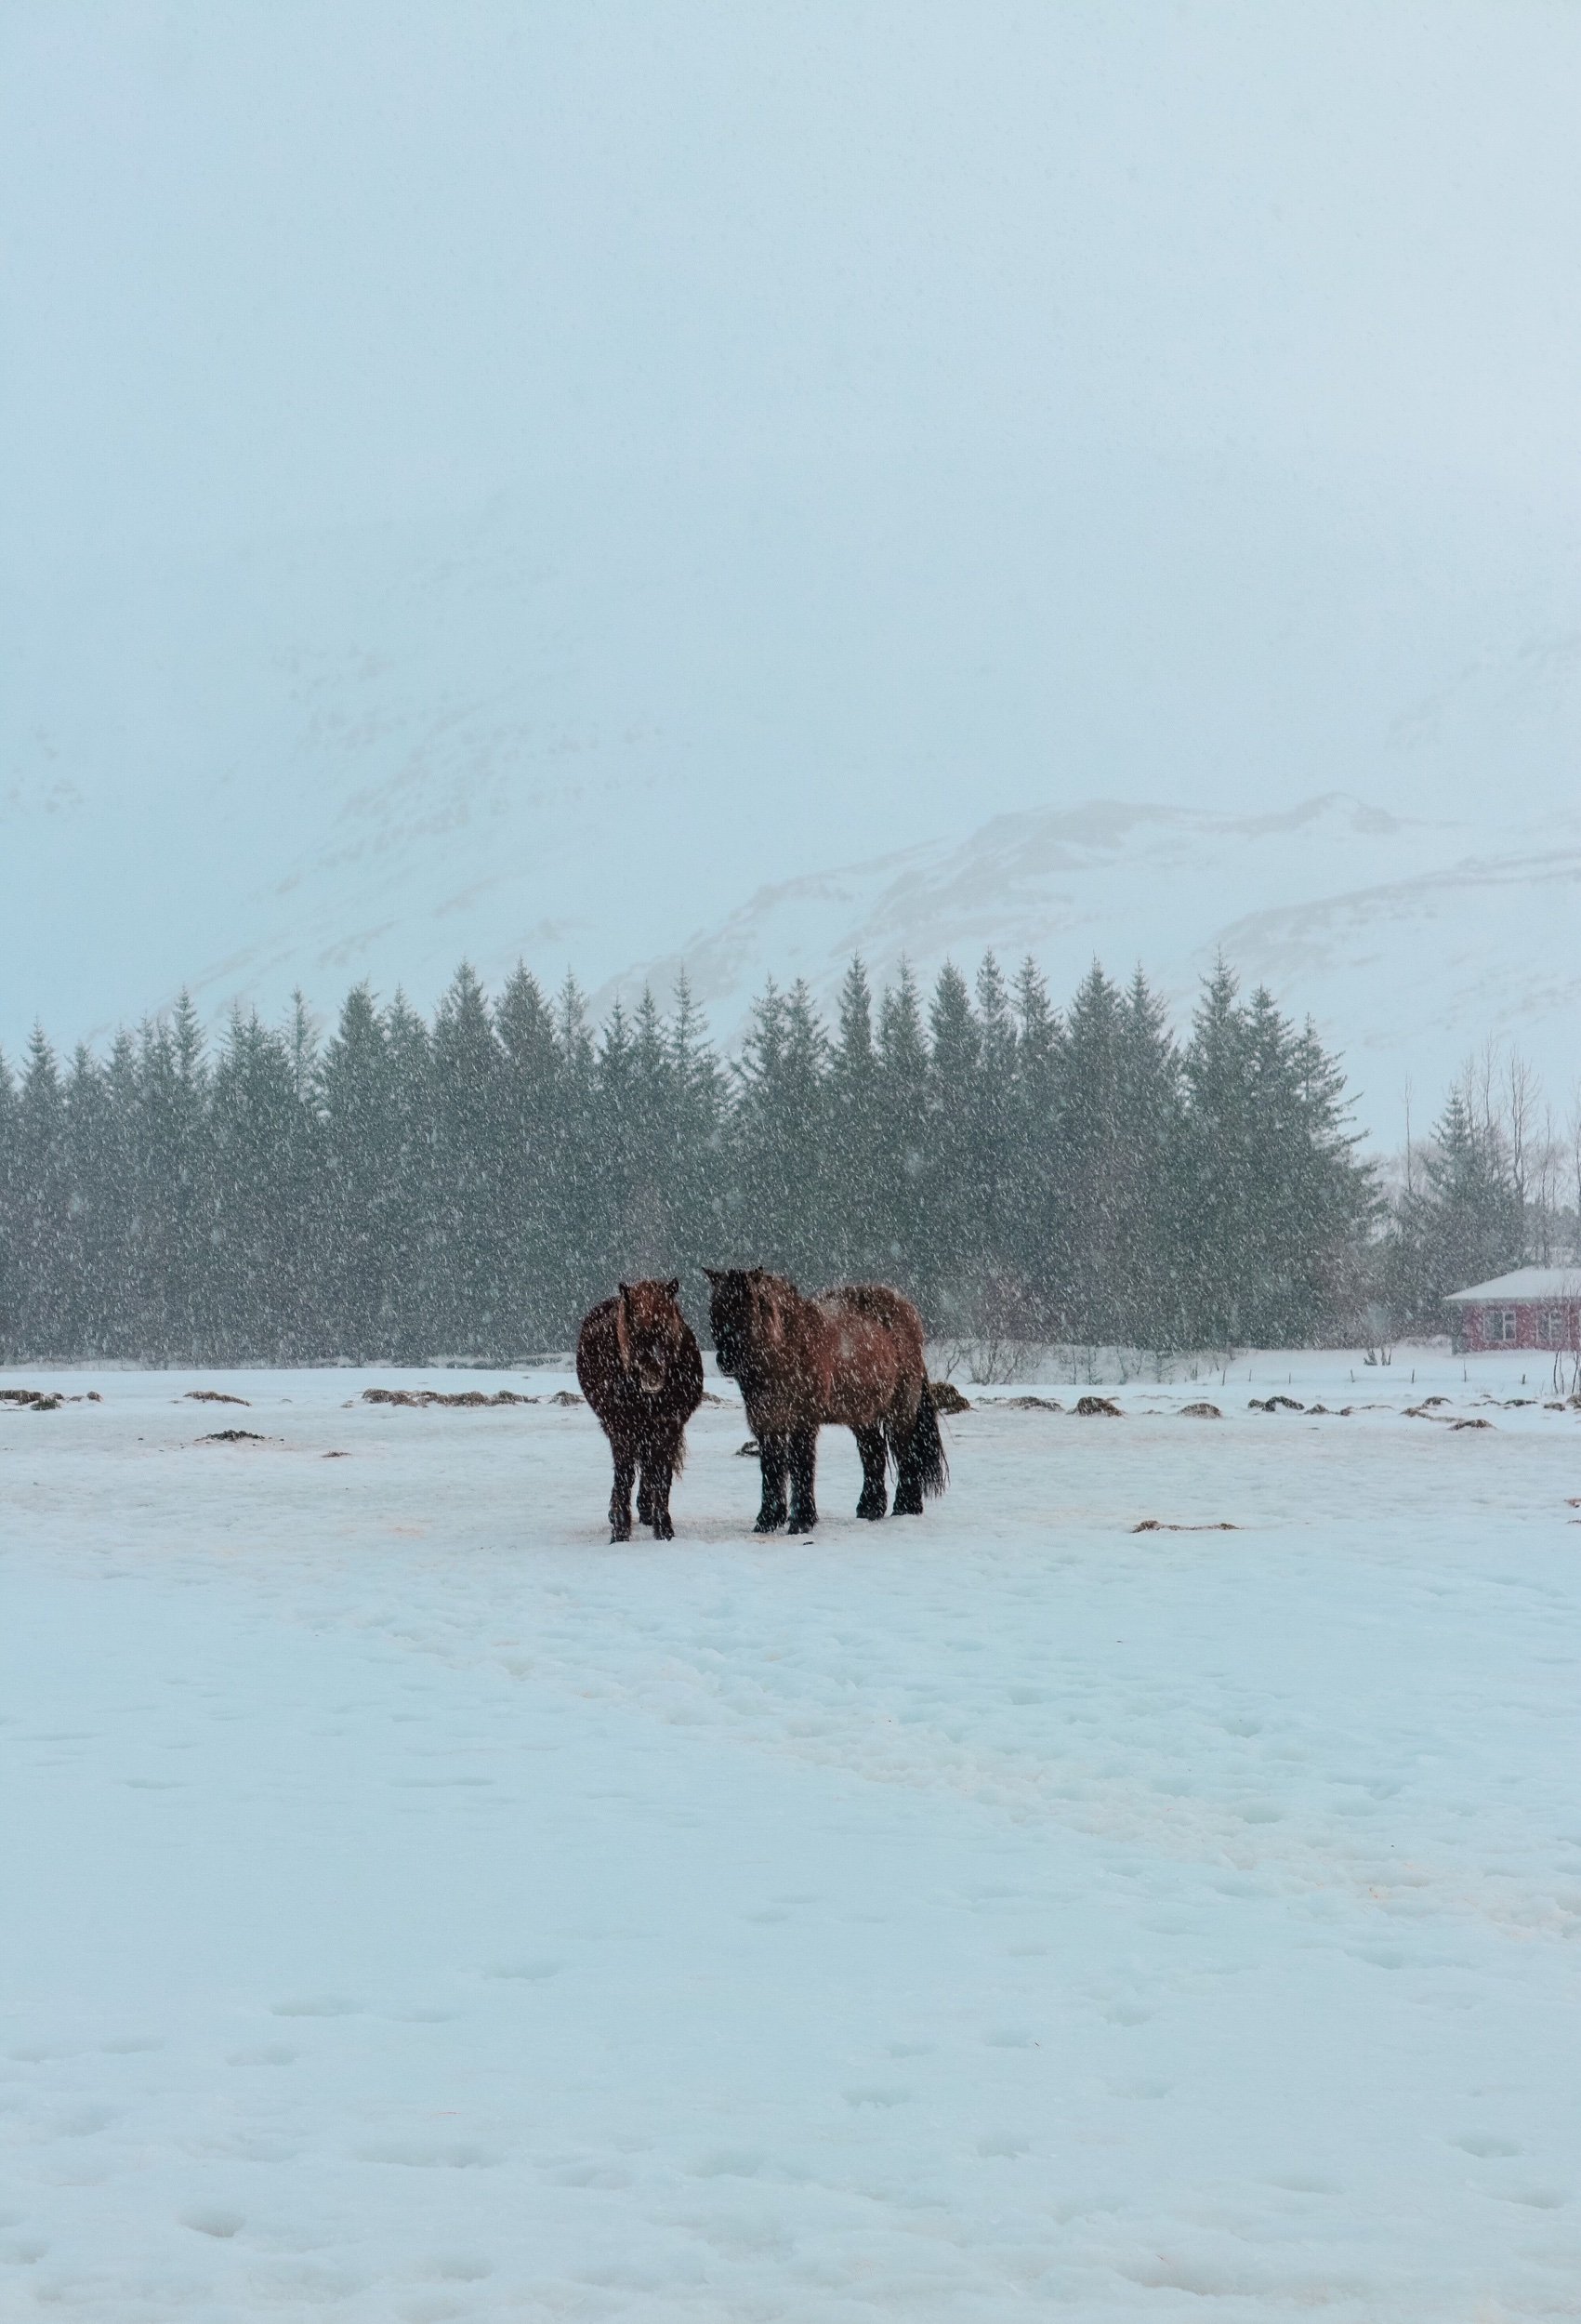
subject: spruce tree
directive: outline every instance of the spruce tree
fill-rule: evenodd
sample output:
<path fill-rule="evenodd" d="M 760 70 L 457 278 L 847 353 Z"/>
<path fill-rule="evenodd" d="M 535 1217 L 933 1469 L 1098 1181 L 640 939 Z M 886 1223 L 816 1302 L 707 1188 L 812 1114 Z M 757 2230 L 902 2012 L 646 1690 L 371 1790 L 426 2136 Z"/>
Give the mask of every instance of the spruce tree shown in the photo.
<path fill-rule="evenodd" d="M 1477 1117 L 1464 1085 L 1452 1089 L 1423 1160 L 1422 1185 L 1402 1208 L 1393 1282 L 1407 1321 L 1442 1329 L 1446 1317 L 1442 1303 L 1447 1293 L 1495 1277 L 1521 1264 L 1522 1255 L 1519 1205 L 1495 1125 Z"/>
<path fill-rule="evenodd" d="M 729 1211 L 725 1143 L 726 1088 L 718 1062 L 707 1037 L 705 1025 L 683 969 L 678 975 L 666 1037 L 670 1071 L 670 1177 L 677 1239 L 677 1267 L 685 1278 L 711 1262 L 724 1247 Z"/>
<path fill-rule="evenodd" d="M 331 1343 L 337 1353 L 362 1364 L 391 1355 L 402 1342 L 397 1320 L 403 1235 L 396 1070 L 387 1029 L 366 983 L 354 986 L 342 1006 L 336 1032 L 325 1048 L 317 1076 L 323 1121 L 323 1295 Z"/>
<path fill-rule="evenodd" d="M 1029 1325 L 1050 1338 L 1058 1335 L 1071 1289 L 1057 1129 L 1061 1109 L 1066 1050 L 1062 1022 L 1053 1009 L 1043 974 L 1030 955 L 1018 971 L 1013 997 L 1015 1029 L 1014 1071 L 1008 1101 L 1009 1190 L 1004 1245 L 1006 1263 L 1027 1303 Z"/>
<path fill-rule="evenodd" d="M 516 1339 L 517 1320 L 501 1313 L 507 1271 L 504 1236 L 503 1169 L 504 1059 L 483 988 L 469 964 L 462 962 L 436 1011 L 429 1050 L 429 1087 L 435 1229 L 430 1248 L 437 1262 L 428 1284 L 430 1328 L 437 1333 L 441 1353 L 496 1358 Z"/>
<path fill-rule="evenodd" d="M 524 1351 L 553 1348 L 561 1332 L 555 1307 L 558 1142 L 555 1131 L 559 1072 L 554 1020 L 535 978 L 520 963 L 507 983 L 495 1010 L 495 1030 L 503 1055 L 499 1128 L 503 1143 L 499 1180 L 504 1213 L 501 1235 L 505 1313 L 516 1319 L 517 1335 Z"/>
<path fill-rule="evenodd" d="M 1060 1107 L 1056 1126 L 1056 1169 L 1064 1219 L 1066 1255 L 1066 1332 L 1074 1340 L 1092 1346 L 1121 1336 L 1121 1319 L 1130 1306 L 1129 1271 L 1132 1254 L 1127 1242 L 1129 1156 L 1126 1151 L 1122 1054 L 1125 1012 L 1121 995 L 1095 962 L 1074 997 L 1067 1015 Z"/>
<path fill-rule="evenodd" d="M 982 1103 L 980 1078 L 982 1042 L 965 980 L 952 962 L 946 962 L 939 973 L 929 1011 L 930 1045 L 925 1086 L 925 1140 L 921 1194 L 927 1226 L 920 1289 L 942 1326 L 969 1331 L 984 1288 L 983 1199 L 977 1137 Z"/>
<path fill-rule="evenodd" d="M 928 1163 L 929 1055 L 916 982 L 909 963 L 902 956 L 896 983 L 886 987 L 880 1006 L 878 1031 L 878 1190 L 883 1223 L 880 1233 L 888 1252 L 887 1276 L 902 1289 L 924 1298 L 929 1278 L 929 1235 L 924 1190 Z"/>
<path fill-rule="evenodd" d="M 15 1114 L 9 1199 L 15 1254 L 15 1334 L 20 1353 L 33 1357 L 57 1356 L 70 1351 L 71 1300 L 65 1295 L 72 1269 L 72 1191 L 70 1179 L 65 1095 L 55 1055 L 41 1027 L 35 1027 L 27 1050 Z"/>
<path fill-rule="evenodd" d="M 825 1181 L 825 1221 L 828 1242 L 828 1270 L 832 1278 L 853 1282 L 883 1276 L 889 1265 L 881 1173 L 883 1169 L 880 1072 L 874 1035 L 871 989 L 864 964 L 858 955 L 849 964 L 839 991 L 837 1030 L 830 1062 L 827 1110 L 829 1154 Z"/>

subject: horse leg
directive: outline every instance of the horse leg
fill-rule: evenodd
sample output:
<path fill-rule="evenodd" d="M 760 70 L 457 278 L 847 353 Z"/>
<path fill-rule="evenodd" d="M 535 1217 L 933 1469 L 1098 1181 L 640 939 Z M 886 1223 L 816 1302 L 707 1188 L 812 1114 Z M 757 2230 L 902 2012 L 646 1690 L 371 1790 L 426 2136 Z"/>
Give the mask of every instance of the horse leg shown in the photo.
<path fill-rule="evenodd" d="M 766 1432 L 759 1436 L 762 1491 L 761 1508 L 754 1529 L 758 1535 L 773 1532 L 784 1524 L 786 1513 L 786 1474 L 788 1464 L 788 1440 L 783 1433 Z"/>
<path fill-rule="evenodd" d="M 790 1531 L 796 1533 L 810 1532 L 816 1525 L 815 1478 L 817 1431 L 815 1426 L 796 1431 L 789 1439 L 789 1467 L 791 1492 Z"/>
<path fill-rule="evenodd" d="M 614 1476 L 609 1512 L 613 1541 L 628 1541 L 632 1533 L 631 1495 L 637 1463 L 632 1452 L 622 1449 L 613 1452 Z"/>
<path fill-rule="evenodd" d="M 648 1521 L 657 1540 L 674 1539 L 674 1529 L 669 1512 L 669 1498 L 673 1475 L 673 1449 L 669 1447 L 654 1447 L 644 1463 L 644 1484 L 648 1484 L 650 1477 Z"/>
<path fill-rule="evenodd" d="M 895 1419 L 889 1423 L 889 1437 L 897 1470 L 896 1486 L 892 1508 L 893 1515 L 919 1515 L 923 1513 L 922 1477 L 915 1448 L 916 1423 L 913 1419 Z"/>
<path fill-rule="evenodd" d="M 887 1458 L 884 1433 L 880 1425 L 853 1431 L 863 1464 L 863 1484 L 856 1512 L 859 1519 L 878 1520 L 884 1517 L 888 1505 L 886 1471 Z"/>
<path fill-rule="evenodd" d="M 637 1490 L 637 1517 L 639 1524 L 649 1526 L 654 1523 L 654 1477 L 657 1466 L 651 1445 L 644 1444 L 639 1447 L 639 1471 Z"/>

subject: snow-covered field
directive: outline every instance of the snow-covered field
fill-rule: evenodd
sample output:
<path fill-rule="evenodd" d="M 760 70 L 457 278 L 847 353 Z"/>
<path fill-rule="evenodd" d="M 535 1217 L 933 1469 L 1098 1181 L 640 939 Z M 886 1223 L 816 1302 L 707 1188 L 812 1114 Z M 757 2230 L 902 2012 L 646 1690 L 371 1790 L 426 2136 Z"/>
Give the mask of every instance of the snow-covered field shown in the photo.
<path fill-rule="evenodd" d="M 950 1424 L 953 1489 L 922 1521 L 858 1525 L 850 1440 L 826 1434 L 817 1538 L 758 1541 L 738 1406 L 699 1414 L 671 1546 L 607 1544 L 603 1440 L 583 1408 L 400 1409 L 356 1400 L 391 1372 L 8 1376 L 103 1400 L 0 1414 L 4 1608 L 0 2317 L 104 2318 L 590 2319 L 996 2319 L 1047 2308 L 1084 2317 L 1496 2319 L 1581 2314 L 1581 1413 L 1503 1401 L 1548 1389 L 1533 1360 L 1400 1353 L 1387 1371 L 1319 1356 L 1243 1360 L 1225 1381 L 1120 1389 L 1120 1419 L 979 1406 Z M 433 1384 L 549 1390 L 553 1377 L 447 1375 Z M 1351 1414 L 1247 1410 L 1272 1389 Z M 249 1410 L 184 1401 L 195 1384 L 247 1397 Z M 199 1442 L 229 1423 L 268 1443 Z"/>

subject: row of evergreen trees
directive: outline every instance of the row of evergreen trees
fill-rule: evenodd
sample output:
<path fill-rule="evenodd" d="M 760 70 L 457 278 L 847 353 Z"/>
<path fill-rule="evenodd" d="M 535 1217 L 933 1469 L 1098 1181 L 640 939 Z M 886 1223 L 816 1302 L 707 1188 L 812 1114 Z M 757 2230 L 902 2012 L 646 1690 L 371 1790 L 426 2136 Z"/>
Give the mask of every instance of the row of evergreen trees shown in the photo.
<path fill-rule="evenodd" d="M 383 1009 L 359 985 L 323 1045 L 300 1000 L 283 1029 L 238 1011 L 213 1055 L 189 1003 L 62 1068 L 39 1033 L 14 1076 L 0 1061 L 0 1355 L 188 1361 L 510 1359 L 569 1342 L 579 1314 L 622 1275 L 679 1272 L 699 1314 L 699 1264 L 755 1261 L 785 1268 L 804 1283 L 882 1276 L 916 1297 L 935 1331 L 1156 1348 L 1351 1338 L 1377 1283 L 1377 1185 L 1357 1156 L 1339 1066 L 1261 990 L 1244 999 L 1227 967 L 1207 981 L 1183 1044 L 1140 974 L 1121 990 L 1096 966 L 1061 1013 L 1031 960 L 1008 985 L 990 955 L 971 988 L 947 965 L 927 1003 L 907 971 L 876 1001 L 861 961 L 851 963 L 830 1026 L 802 985 L 761 994 L 740 1060 L 722 1063 L 683 983 L 666 1017 L 650 997 L 595 1029 L 573 980 L 553 1001 L 520 969 L 494 1001 L 463 966 L 428 1023 L 399 995 Z"/>

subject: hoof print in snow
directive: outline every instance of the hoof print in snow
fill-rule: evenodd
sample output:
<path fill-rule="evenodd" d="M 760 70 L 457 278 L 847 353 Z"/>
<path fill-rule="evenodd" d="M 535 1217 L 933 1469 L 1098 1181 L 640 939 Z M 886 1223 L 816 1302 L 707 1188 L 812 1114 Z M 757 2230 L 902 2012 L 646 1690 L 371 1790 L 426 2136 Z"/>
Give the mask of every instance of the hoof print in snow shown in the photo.
<path fill-rule="evenodd" d="M 1285 1395 L 1276 1394 L 1261 1400 L 1255 1398 L 1249 1400 L 1248 1409 L 1271 1413 L 1282 1410 L 1302 1412 L 1305 1408 L 1300 1403 Z"/>
<path fill-rule="evenodd" d="M 1491 1430 L 1495 1424 L 1485 1419 L 1480 1418 L 1465 1418 L 1452 1422 L 1452 1433 L 1466 1430 Z"/>
<path fill-rule="evenodd" d="M 192 2231 L 221 2240 L 229 2240 L 237 2235 L 245 2224 L 244 2214 L 214 2207 L 204 2207 L 180 2213 L 180 2224 Z"/>
<path fill-rule="evenodd" d="M 566 1390 L 562 1390 L 555 1393 L 547 1399 L 550 1404 L 565 1408 L 582 1406 L 585 1400 L 581 1395 Z"/>
<path fill-rule="evenodd" d="M 1023 1395 L 1004 1400 L 1004 1408 L 1018 1410 L 1036 1410 L 1059 1413 L 1063 1411 L 1064 1407 L 1058 1400 L 1045 1398 L 1034 1395 Z M 1084 1405 L 1105 1400 L 1083 1399 Z"/>
<path fill-rule="evenodd" d="M 247 1406 L 250 1401 L 229 1393 L 207 1389 L 186 1392 L 182 1400 L 194 1401 L 202 1403 Z"/>
<path fill-rule="evenodd" d="M 738 1449 L 736 1457 L 756 1459 L 759 1457 L 760 1448 L 757 1439 L 748 1438 Z"/>
<path fill-rule="evenodd" d="M 948 1416 L 971 1409 L 970 1403 L 952 1382 L 943 1380 L 929 1382 L 929 1391 L 937 1413 Z"/>
<path fill-rule="evenodd" d="M 196 1441 L 203 1444 L 233 1444 L 247 1443 L 263 1444 L 279 1441 L 248 1430 L 233 1427 L 208 1433 Z"/>
<path fill-rule="evenodd" d="M 1120 1406 L 1113 1398 L 1095 1395 L 1085 1395 L 1078 1399 L 1074 1408 L 1077 1417 L 1122 1417 Z"/>
<path fill-rule="evenodd" d="M 1181 1406 L 1181 1417 L 1222 1419 L 1223 1415 L 1219 1407 L 1208 1401 L 1199 1401 Z"/>

